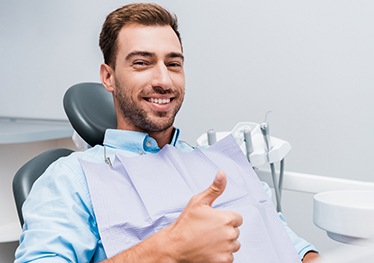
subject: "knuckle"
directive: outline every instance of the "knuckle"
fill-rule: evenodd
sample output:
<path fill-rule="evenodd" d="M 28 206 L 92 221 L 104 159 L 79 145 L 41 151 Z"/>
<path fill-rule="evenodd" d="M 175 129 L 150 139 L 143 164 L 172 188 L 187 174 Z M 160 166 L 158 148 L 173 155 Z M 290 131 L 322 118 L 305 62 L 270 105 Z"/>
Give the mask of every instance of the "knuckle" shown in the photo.
<path fill-rule="evenodd" d="M 239 241 L 236 241 L 235 244 L 233 252 L 236 252 L 240 249 L 241 245 Z"/>
<path fill-rule="evenodd" d="M 229 253 L 231 254 L 227 254 L 224 262 L 230 263 L 234 261 L 234 259 L 233 254 Z"/>
<path fill-rule="evenodd" d="M 231 217 L 231 224 L 236 227 L 240 226 L 241 224 L 242 226 L 243 219 L 242 215 L 237 212 L 233 211 Z"/>
<path fill-rule="evenodd" d="M 235 212 L 235 215 L 239 223 L 239 225 L 241 225 L 243 221 L 243 219 L 242 215 L 237 212 Z"/>
<path fill-rule="evenodd" d="M 237 239 L 238 237 L 238 233 L 236 229 L 234 228 L 230 228 L 230 230 L 228 234 L 228 236 L 229 240 L 233 241 Z"/>
<path fill-rule="evenodd" d="M 199 199 L 199 195 L 195 195 L 193 196 L 192 196 L 189 202 L 189 204 L 193 204 L 197 203 L 200 198 Z"/>
<path fill-rule="evenodd" d="M 215 195 L 216 194 L 220 193 L 221 192 L 220 188 L 213 184 L 208 188 L 210 193 Z"/>
<path fill-rule="evenodd" d="M 219 263 L 232 263 L 234 259 L 233 254 L 231 253 L 222 253 L 224 254 L 220 254 L 214 261 L 214 262 Z"/>
<path fill-rule="evenodd" d="M 232 211 L 226 213 L 226 218 L 227 224 L 232 226 L 237 227 L 241 225 L 243 220 L 242 217 L 239 213 Z"/>

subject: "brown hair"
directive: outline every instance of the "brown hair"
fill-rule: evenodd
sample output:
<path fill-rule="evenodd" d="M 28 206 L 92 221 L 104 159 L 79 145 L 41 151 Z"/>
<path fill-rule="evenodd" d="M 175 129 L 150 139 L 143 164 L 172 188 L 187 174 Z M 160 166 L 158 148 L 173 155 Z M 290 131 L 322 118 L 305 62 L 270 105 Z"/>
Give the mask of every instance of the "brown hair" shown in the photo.
<path fill-rule="evenodd" d="M 119 33 L 123 26 L 127 23 L 136 23 L 148 26 L 165 26 L 169 25 L 173 29 L 182 45 L 180 34 L 178 30 L 178 24 L 177 17 L 162 7 L 156 4 L 135 3 L 133 4 L 129 4 L 115 10 L 108 15 L 104 23 L 100 34 L 99 45 L 102 51 L 104 58 L 104 63 L 109 64 L 114 70 L 115 64 L 115 57 L 116 59 L 118 45 L 117 40 Z"/>

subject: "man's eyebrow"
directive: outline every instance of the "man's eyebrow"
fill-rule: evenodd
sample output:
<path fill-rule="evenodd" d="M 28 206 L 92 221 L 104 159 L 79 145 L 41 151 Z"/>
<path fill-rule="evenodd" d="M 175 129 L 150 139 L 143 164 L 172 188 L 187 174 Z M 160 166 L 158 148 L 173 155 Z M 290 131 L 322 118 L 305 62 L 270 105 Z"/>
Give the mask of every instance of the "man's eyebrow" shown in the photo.
<path fill-rule="evenodd" d="M 182 60 L 183 61 L 184 61 L 184 57 L 182 53 L 174 52 L 172 52 L 168 54 L 167 57 L 170 58 L 181 58 Z"/>
<path fill-rule="evenodd" d="M 156 57 L 156 54 L 152 52 L 144 51 L 131 51 L 125 58 L 125 60 L 129 60 L 133 57 L 137 56 L 146 57 Z M 184 57 L 182 53 L 176 52 L 171 52 L 166 55 L 167 58 L 179 58 L 183 60 L 184 62 Z"/>
<path fill-rule="evenodd" d="M 135 56 L 150 57 L 155 57 L 155 53 L 150 52 L 146 51 L 132 51 L 134 52 L 130 52 L 125 58 L 125 60 L 129 60 L 133 57 Z"/>

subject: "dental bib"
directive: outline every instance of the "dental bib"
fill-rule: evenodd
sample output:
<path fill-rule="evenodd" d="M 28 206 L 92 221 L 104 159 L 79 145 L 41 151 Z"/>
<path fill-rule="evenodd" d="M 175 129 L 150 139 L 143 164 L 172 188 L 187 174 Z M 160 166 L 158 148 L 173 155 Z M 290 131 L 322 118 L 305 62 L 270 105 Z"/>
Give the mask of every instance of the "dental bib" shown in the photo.
<path fill-rule="evenodd" d="M 174 147 L 167 145 L 157 153 L 131 157 L 117 155 L 113 161 L 112 166 L 80 160 L 81 165 L 86 176 L 101 239 L 108 258 L 113 256 L 131 247 L 174 222 L 187 204 L 192 196 L 203 191 L 209 187 L 213 181 L 218 170 L 224 171 L 227 176 L 227 185 L 225 191 L 213 203 L 213 209 L 235 210 L 243 216 L 243 224 L 239 227 L 240 231 L 239 241 L 241 245 L 240 250 L 234 254 L 235 263 L 247 263 L 251 262 L 262 263 L 285 263 L 300 262 L 298 255 L 280 220 L 272 202 L 268 197 L 256 174 L 233 138 L 228 136 L 210 147 L 203 149 L 198 148 L 188 153 L 179 151 Z"/>

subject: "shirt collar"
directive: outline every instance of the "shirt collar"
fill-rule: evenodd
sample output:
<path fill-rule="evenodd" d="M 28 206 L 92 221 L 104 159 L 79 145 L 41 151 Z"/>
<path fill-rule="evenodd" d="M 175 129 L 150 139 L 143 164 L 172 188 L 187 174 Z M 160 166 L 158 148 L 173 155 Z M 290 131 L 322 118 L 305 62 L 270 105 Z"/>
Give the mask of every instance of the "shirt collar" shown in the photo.
<path fill-rule="evenodd" d="M 140 154 L 143 154 L 147 152 L 152 153 L 158 152 L 160 149 L 157 144 L 156 140 L 151 137 L 146 133 L 142 132 L 114 129 L 107 129 L 105 133 L 104 142 L 104 146 L 112 148 L 130 150 L 128 151 L 136 152 Z M 175 146 L 179 138 L 180 130 L 175 127 L 173 136 L 170 145 Z"/>

